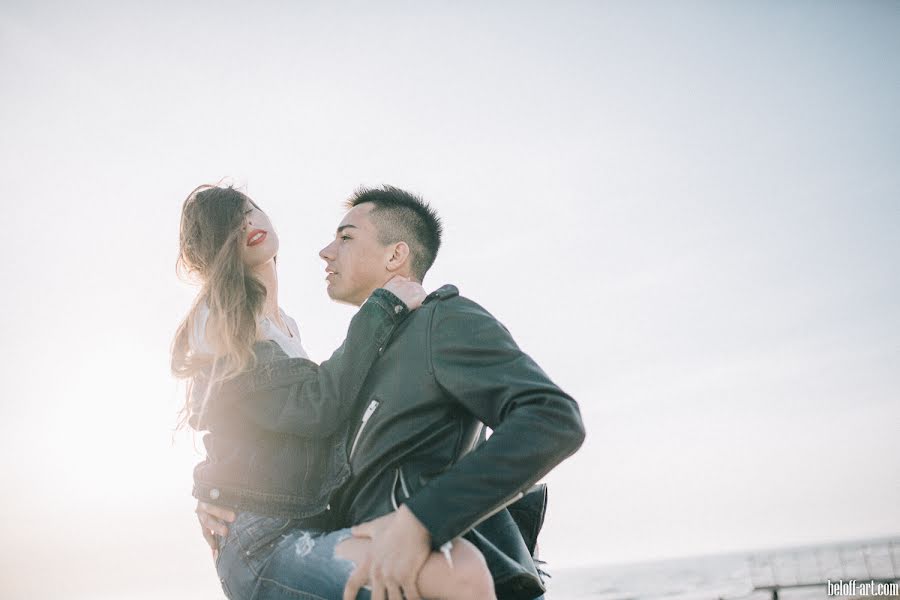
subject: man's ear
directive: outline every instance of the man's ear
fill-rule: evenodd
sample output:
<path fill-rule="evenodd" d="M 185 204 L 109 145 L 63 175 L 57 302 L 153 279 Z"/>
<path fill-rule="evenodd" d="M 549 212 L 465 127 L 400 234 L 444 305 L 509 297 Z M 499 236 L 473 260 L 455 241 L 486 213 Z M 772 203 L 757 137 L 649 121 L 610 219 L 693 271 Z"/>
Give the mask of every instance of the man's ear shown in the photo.
<path fill-rule="evenodd" d="M 409 265 L 410 255 L 410 250 L 406 242 L 401 241 L 393 245 L 393 251 L 389 257 L 386 267 L 389 272 L 396 273 Z"/>

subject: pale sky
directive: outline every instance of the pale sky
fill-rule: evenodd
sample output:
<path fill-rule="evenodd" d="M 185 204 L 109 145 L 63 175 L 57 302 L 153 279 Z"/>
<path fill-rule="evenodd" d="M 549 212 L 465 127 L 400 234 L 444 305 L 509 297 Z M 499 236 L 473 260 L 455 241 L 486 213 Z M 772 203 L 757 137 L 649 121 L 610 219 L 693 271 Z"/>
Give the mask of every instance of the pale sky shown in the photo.
<path fill-rule="evenodd" d="M 180 204 L 193 186 L 233 176 L 271 216 L 280 234 L 280 304 L 298 321 L 307 350 L 320 361 L 340 343 L 353 310 L 327 300 L 318 252 L 342 216 L 341 203 L 357 185 L 390 183 L 423 195 L 444 217 L 445 243 L 425 286 L 453 283 L 500 319 L 557 383 L 579 400 L 589 436 L 582 450 L 549 475 L 551 505 L 540 545 L 552 568 L 900 534 L 900 246 L 900 4 L 893 2 L 613 3 L 584 2 L 250 3 L 17 2 L 0 7 L 0 165 L 6 248 L 0 265 L 0 373 L 6 383 L 0 410 L 0 466 L 4 480 L 0 593 L 5 598 L 220 598 L 216 578 L 192 512 L 191 467 L 199 459 L 187 437 L 170 438 L 181 391 L 168 371 L 169 343 L 195 292 L 174 276 Z"/>

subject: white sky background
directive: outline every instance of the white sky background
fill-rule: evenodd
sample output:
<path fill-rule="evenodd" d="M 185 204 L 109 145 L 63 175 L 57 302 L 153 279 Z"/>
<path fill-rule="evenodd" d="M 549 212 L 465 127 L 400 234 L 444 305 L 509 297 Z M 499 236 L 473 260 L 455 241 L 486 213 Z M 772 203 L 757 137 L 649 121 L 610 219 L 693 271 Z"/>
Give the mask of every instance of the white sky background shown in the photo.
<path fill-rule="evenodd" d="M 327 300 L 318 250 L 328 241 L 342 213 L 341 202 L 357 185 L 391 183 L 424 195 L 445 219 L 445 243 L 425 287 L 451 282 L 496 315 L 555 380 L 580 401 L 589 436 L 581 451 L 551 474 L 551 506 L 542 540 L 542 554 L 557 568 L 900 533 L 900 280 L 897 263 L 900 226 L 900 5 L 890 2 L 794 3 L 361 3 L 332 7 L 300 3 L 209 2 L 188 8 L 153 3 L 4 3 L 0 11 L 0 165 L 5 248 L 0 266 L 0 372 L 5 383 L 0 413 L 0 466 L 4 483 L 0 591 L 11 597 L 168 597 L 217 598 L 215 575 L 191 513 L 190 468 L 197 459 L 187 438 L 169 444 L 179 392 L 168 371 L 168 344 L 194 293 L 174 274 L 180 202 L 195 185 L 233 175 L 272 217 L 281 237 L 281 305 L 299 321 L 307 350 L 321 360 L 341 341 L 352 311 Z"/>

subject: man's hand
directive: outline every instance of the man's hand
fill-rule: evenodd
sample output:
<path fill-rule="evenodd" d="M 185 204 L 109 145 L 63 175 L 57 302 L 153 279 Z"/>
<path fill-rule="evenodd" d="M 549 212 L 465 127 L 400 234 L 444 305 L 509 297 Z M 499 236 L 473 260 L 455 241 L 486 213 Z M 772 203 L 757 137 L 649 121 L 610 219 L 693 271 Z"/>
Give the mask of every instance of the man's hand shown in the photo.
<path fill-rule="evenodd" d="M 430 533 L 406 506 L 402 505 L 395 513 L 353 527 L 351 531 L 355 537 L 369 537 L 372 541 L 369 551 L 368 578 L 372 593 L 372 600 L 422 600 L 416 584 L 419 572 L 431 553 Z M 358 591 L 365 581 L 365 565 L 360 565 L 351 575 L 344 592 L 344 600 L 355 598 Z"/>
<path fill-rule="evenodd" d="M 414 310 L 420 307 L 427 295 L 421 284 L 406 277 L 398 275 L 394 275 L 388 282 L 384 284 L 383 288 L 392 293 L 405 303 L 409 310 Z"/>
<path fill-rule="evenodd" d="M 215 534 L 225 537 L 229 531 L 225 523 L 229 523 L 234 521 L 236 517 L 235 513 L 229 509 L 200 501 L 198 501 L 195 511 L 198 517 L 202 533 L 208 544 L 211 548 L 214 560 L 216 560 L 218 551 L 218 546 Z"/>

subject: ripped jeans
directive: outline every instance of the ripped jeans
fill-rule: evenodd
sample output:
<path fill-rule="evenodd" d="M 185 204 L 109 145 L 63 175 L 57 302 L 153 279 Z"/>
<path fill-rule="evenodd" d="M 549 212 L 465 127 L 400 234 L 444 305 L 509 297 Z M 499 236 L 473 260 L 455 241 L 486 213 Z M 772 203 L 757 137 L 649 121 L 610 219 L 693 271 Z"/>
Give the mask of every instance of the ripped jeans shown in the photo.
<path fill-rule="evenodd" d="M 242 511 L 230 526 L 227 537 L 218 537 L 219 551 L 216 567 L 225 595 L 231 600 L 340 600 L 346 583 L 354 566 L 352 562 L 335 556 L 335 548 L 339 542 L 351 536 L 349 529 L 327 531 L 324 520 L 317 524 L 315 520 L 298 520 L 285 517 L 271 517 Z M 357 596 L 357 600 L 370 600 L 370 591 L 364 587 Z"/>

